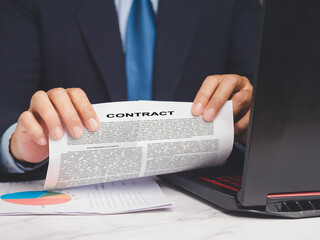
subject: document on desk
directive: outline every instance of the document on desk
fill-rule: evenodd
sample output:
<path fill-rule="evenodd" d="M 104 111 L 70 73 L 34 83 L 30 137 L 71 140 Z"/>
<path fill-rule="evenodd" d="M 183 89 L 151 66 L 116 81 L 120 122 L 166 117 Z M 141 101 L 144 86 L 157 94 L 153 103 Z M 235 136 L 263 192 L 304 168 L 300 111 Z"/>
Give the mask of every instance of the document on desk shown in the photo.
<path fill-rule="evenodd" d="M 76 139 L 66 133 L 61 140 L 50 139 L 49 146 L 49 165 L 44 189 L 50 189 L 63 188 L 107 182 L 111 181 L 164 174 L 212 166 L 222 165 L 232 151 L 234 134 L 232 102 L 228 101 L 221 110 L 213 122 L 206 122 L 200 117 L 193 117 L 191 113 L 192 103 L 176 102 L 134 101 L 132 102 L 121 102 L 98 104 L 93 105 L 100 121 L 100 127 L 98 131 L 94 132 L 85 131 L 83 137 Z"/>
<path fill-rule="evenodd" d="M 43 181 L 21 182 L 0 183 L 0 215 L 46 214 L 110 214 L 143 211 L 161 208 L 171 207 L 172 203 L 163 193 L 158 185 L 151 176 L 146 178 L 141 178 L 93 185 L 50 191 L 42 191 L 43 187 Z"/>

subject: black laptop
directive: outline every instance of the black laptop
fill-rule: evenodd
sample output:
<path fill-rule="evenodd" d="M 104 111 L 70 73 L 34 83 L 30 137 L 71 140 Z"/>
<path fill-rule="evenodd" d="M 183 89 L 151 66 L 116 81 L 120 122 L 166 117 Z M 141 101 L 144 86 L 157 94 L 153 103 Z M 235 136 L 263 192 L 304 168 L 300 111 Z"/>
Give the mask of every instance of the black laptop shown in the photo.
<path fill-rule="evenodd" d="M 254 82 L 254 91 L 252 109 L 248 137 L 244 159 L 235 149 L 225 165 L 221 167 L 198 170 L 162 176 L 172 183 L 226 210 L 233 211 L 255 212 L 262 214 L 295 218 L 320 216 L 320 0 L 264 0 L 264 8 L 256 75 Z"/>

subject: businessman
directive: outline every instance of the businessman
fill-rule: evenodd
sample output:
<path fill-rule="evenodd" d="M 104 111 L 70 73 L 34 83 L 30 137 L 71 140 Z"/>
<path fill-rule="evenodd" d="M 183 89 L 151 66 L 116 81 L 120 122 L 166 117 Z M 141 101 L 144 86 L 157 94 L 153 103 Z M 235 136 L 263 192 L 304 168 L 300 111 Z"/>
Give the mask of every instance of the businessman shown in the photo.
<path fill-rule="evenodd" d="M 18 173 L 28 172 L 40 167 L 45 171 L 43 164 L 48 157 L 48 134 L 57 140 L 64 135 L 63 123 L 72 136 L 80 138 L 85 127 L 94 132 L 99 128 L 99 121 L 90 103 L 141 99 L 152 100 L 193 101 L 192 113 L 196 116 L 202 115 L 205 121 L 212 121 L 228 98 L 233 100 L 236 139 L 245 143 L 245 134 L 248 128 L 252 89 L 250 81 L 253 76 L 258 34 L 260 4 L 258 0 L 76 0 L 0 0 L 0 79 L 1 83 L 0 104 L 1 163 L 3 171 Z"/>

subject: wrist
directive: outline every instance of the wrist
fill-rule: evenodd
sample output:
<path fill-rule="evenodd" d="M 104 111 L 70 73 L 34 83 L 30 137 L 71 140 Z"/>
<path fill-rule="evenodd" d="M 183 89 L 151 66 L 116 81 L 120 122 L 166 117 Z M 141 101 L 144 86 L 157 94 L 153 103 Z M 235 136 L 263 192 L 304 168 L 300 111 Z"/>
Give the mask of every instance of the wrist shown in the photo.
<path fill-rule="evenodd" d="M 15 164 L 20 168 L 23 167 L 21 168 L 25 170 L 28 169 L 34 169 L 42 165 L 43 165 L 44 162 L 33 163 L 23 160 L 22 156 L 19 152 L 16 146 L 15 142 L 16 138 L 15 139 L 15 134 L 13 133 L 9 141 L 9 152 Z"/>

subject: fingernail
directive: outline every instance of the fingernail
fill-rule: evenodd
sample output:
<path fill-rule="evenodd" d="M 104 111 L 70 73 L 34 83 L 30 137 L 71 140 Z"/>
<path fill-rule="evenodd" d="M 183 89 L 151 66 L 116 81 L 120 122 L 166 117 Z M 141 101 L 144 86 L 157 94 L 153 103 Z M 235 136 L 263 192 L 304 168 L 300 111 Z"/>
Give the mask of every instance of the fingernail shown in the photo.
<path fill-rule="evenodd" d="M 194 103 L 192 107 L 192 114 L 195 116 L 200 116 L 203 110 L 203 105 L 199 102 L 195 103 Z"/>
<path fill-rule="evenodd" d="M 43 146 L 47 144 L 47 140 L 43 137 L 42 138 L 41 137 L 39 141 L 41 146 L 42 144 Z"/>
<path fill-rule="evenodd" d="M 93 118 L 90 118 L 88 121 L 88 126 L 90 130 L 94 131 L 98 130 L 99 126 L 98 122 Z"/>
<path fill-rule="evenodd" d="M 63 137 L 63 129 L 62 131 L 61 127 L 56 127 L 54 131 L 55 136 L 58 140 L 59 139 Z"/>
<path fill-rule="evenodd" d="M 214 118 L 215 110 L 212 108 L 208 108 L 210 109 L 206 109 L 203 114 L 203 119 L 206 121 L 212 121 Z"/>
<path fill-rule="evenodd" d="M 81 128 L 79 126 L 75 126 L 73 129 L 73 133 L 74 137 L 78 138 L 82 136 L 83 132 Z"/>

